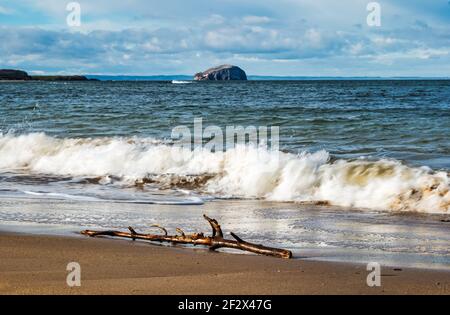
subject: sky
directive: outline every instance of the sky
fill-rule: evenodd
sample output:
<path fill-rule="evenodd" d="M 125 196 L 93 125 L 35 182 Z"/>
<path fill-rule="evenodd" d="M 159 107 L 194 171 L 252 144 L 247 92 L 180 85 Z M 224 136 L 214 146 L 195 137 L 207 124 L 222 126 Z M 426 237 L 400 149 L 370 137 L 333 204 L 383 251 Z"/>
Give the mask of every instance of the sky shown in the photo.
<path fill-rule="evenodd" d="M 366 22 L 369 14 L 372 18 L 378 11 L 367 10 L 368 0 L 123 0 L 79 0 L 80 12 L 80 26 L 67 23 L 69 0 L 0 0 L 0 68 L 22 69 L 33 74 L 171 75 L 178 74 L 192 74 L 220 64 L 236 64 L 252 75 L 309 76 L 407 76 L 450 77 L 450 0 L 379 0 L 380 25 Z"/>

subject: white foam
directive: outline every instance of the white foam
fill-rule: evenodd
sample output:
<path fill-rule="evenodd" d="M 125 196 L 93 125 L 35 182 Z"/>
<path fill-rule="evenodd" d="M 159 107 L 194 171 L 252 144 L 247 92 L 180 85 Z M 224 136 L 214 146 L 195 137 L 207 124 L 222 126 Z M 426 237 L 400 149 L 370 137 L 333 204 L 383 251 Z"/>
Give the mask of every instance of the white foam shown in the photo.
<path fill-rule="evenodd" d="M 193 81 L 189 81 L 177 80 L 172 80 L 171 83 L 174 84 L 189 84 L 194 83 Z"/>
<path fill-rule="evenodd" d="M 63 193 L 47 192 L 22 190 L 21 193 L 35 197 L 39 199 L 45 198 L 66 200 L 72 200 L 88 202 L 99 202 L 122 203 L 145 204 L 172 205 L 201 205 L 204 203 L 202 199 L 198 197 L 193 196 L 188 198 L 176 198 L 172 197 L 154 198 L 150 198 L 148 197 L 140 199 L 121 199 L 93 197 L 84 195 L 78 195 Z"/>
<path fill-rule="evenodd" d="M 66 199 L 82 201 L 100 201 L 100 199 L 99 198 L 84 196 L 80 196 L 62 193 L 44 192 L 38 192 L 25 190 L 21 192 L 25 193 L 24 194 L 38 197 L 42 197 L 60 199 Z"/>
<path fill-rule="evenodd" d="M 223 152 L 213 153 L 206 151 L 194 153 L 189 150 L 170 146 L 149 138 L 123 138 L 61 139 L 48 136 L 41 132 L 18 136 L 10 135 L 0 135 L 0 170 L 12 172 L 19 170 L 34 173 L 80 177 L 105 176 L 116 176 L 127 182 L 131 182 L 152 176 L 162 181 L 166 178 L 182 177 L 188 175 L 209 176 L 199 188 L 205 192 L 224 197 L 260 198 L 277 201 L 316 202 L 327 202 L 332 205 L 347 207 L 400 211 L 412 211 L 434 213 L 450 213 L 450 187 L 449 174 L 443 171 L 435 172 L 426 167 L 414 168 L 406 166 L 397 161 L 383 160 L 372 162 L 364 160 L 350 161 L 340 160 L 333 163 L 329 163 L 329 154 L 325 151 L 297 154 L 277 152 L 257 148 L 239 147 Z"/>

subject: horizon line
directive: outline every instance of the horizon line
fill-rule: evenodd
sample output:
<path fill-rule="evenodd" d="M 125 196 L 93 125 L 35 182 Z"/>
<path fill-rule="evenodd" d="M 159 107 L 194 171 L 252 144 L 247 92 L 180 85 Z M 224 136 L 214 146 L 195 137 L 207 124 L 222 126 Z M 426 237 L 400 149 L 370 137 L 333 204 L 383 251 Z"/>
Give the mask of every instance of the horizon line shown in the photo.
<path fill-rule="evenodd" d="M 405 78 L 430 79 L 450 79 L 450 75 L 448 76 L 404 76 L 400 75 L 396 76 L 356 76 L 340 76 L 326 75 L 320 76 L 298 75 L 256 75 L 248 74 L 247 77 L 259 78 L 365 78 L 382 79 Z M 138 74 L 140 75 L 126 74 L 83 74 L 81 75 L 92 77 L 136 77 L 141 78 L 164 77 L 185 77 L 194 78 L 194 75 L 180 74 L 156 74 L 146 75 Z M 53 75 L 51 74 L 44 74 L 47 75 Z"/>

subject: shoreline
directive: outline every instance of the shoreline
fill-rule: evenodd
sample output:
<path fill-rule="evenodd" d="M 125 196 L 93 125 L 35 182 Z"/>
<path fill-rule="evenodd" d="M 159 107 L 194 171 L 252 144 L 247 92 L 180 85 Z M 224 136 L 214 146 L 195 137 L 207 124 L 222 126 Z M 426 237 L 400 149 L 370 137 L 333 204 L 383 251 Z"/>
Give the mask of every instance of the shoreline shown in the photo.
<path fill-rule="evenodd" d="M 225 253 L 213 253 L 206 250 L 201 250 L 153 245 L 145 242 L 99 238 L 33 235 L 0 231 L 0 264 L 0 294 L 200 294 L 378 294 L 450 294 L 450 271 L 413 268 L 381 267 L 381 287 L 369 287 L 366 283 L 366 278 L 370 271 L 366 271 L 366 266 L 362 264 L 306 260 L 301 258 L 288 260 L 254 255 L 240 255 Z M 67 272 L 67 264 L 72 261 L 79 262 L 81 267 L 81 287 L 68 287 L 66 283 Z"/>
<path fill-rule="evenodd" d="M 149 231 L 149 225 L 158 224 L 174 232 L 178 226 L 188 232 L 199 232 L 210 233 L 210 225 L 202 218 L 203 214 L 218 219 L 225 233 L 233 232 L 250 242 L 293 251 L 294 259 L 334 262 L 346 262 L 362 264 L 377 262 L 384 266 L 450 271 L 447 252 L 448 223 L 440 222 L 439 217 L 421 216 L 393 216 L 388 213 L 380 213 L 360 211 L 347 211 L 326 207 L 268 202 L 242 201 L 218 201 L 208 202 L 202 205 L 172 205 L 105 203 L 45 199 L 11 198 L 3 198 L 0 204 L 0 233 L 22 233 L 34 235 L 78 238 L 83 237 L 79 232 L 86 229 L 103 230 L 125 230 L 128 225 L 140 232 Z M 239 256 L 249 254 L 239 252 Z"/>
<path fill-rule="evenodd" d="M 105 236 L 95 237 L 89 237 L 80 233 L 84 230 L 111 230 L 107 228 L 98 227 L 96 228 L 80 226 L 66 226 L 39 224 L 27 222 L 19 222 L 10 223 L 2 222 L 0 225 L 0 240 L 3 235 L 12 236 L 39 237 L 43 237 L 69 239 L 89 239 L 127 242 L 132 241 L 125 238 Z M 307 261 L 321 263 L 355 265 L 365 267 L 369 260 L 356 260 L 352 261 L 352 256 L 345 257 L 344 259 L 332 256 L 328 256 L 324 253 L 320 254 L 316 251 L 309 248 L 305 248 L 299 252 L 295 251 L 289 260 L 294 261 Z M 411 265 L 406 264 L 402 261 L 380 261 L 380 264 L 387 269 L 401 269 L 424 270 L 450 273 L 448 266 L 435 264 L 433 265 L 415 264 Z M 136 240 L 136 243 L 140 244 L 167 248 L 171 248 L 184 251 L 209 252 L 208 248 L 200 245 L 196 246 L 185 244 L 175 244 L 152 242 L 144 240 Z M 267 257 L 260 255 L 245 251 L 223 248 L 213 252 L 227 255 L 236 256 L 246 256 Z M 277 246 L 271 243 L 264 244 L 270 247 Z M 281 244 L 276 248 L 286 249 Z M 112 230 L 121 230 L 127 231 L 127 229 L 121 228 Z M 283 258 L 274 258 L 278 260 Z"/>

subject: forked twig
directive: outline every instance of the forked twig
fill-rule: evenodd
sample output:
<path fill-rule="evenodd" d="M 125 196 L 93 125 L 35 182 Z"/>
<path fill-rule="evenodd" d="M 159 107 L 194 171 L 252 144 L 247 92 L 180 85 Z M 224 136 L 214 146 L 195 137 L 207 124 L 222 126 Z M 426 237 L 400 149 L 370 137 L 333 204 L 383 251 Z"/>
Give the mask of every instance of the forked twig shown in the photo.
<path fill-rule="evenodd" d="M 86 230 L 81 232 L 82 234 L 93 237 L 98 236 L 108 236 L 130 238 L 134 240 L 138 239 L 159 242 L 166 242 L 183 244 L 200 245 L 207 246 L 211 250 L 215 250 L 219 248 L 229 248 L 252 252 L 258 254 L 283 258 L 292 258 L 292 251 L 276 248 L 268 247 L 263 245 L 250 243 L 243 240 L 231 231 L 230 235 L 236 240 L 224 239 L 221 227 L 215 219 L 212 219 L 205 215 L 202 216 L 210 223 L 212 230 L 212 236 L 206 236 L 202 233 L 187 234 L 182 230 L 177 227 L 177 235 L 168 235 L 167 230 L 159 225 L 151 225 L 164 232 L 164 235 L 158 234 L 145 234 L 137 233 L 132 227 L 128 227 L 130 232 L 114 231 L 98 231 Z"/>

